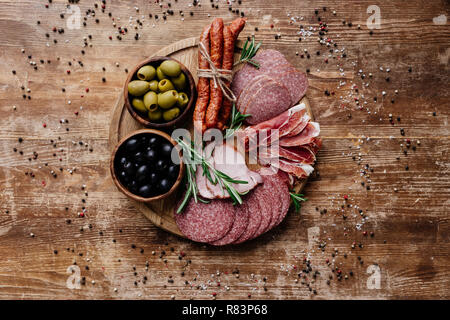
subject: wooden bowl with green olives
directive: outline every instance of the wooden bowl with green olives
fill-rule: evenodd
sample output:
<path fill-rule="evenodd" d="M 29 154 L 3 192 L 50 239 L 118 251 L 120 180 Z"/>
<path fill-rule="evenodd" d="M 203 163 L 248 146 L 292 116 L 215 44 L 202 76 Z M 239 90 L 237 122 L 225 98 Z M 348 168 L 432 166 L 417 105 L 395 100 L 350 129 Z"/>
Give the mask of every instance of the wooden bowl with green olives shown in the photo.
<path fill-rule="evenodd" d="M 126 107 L 134 119 L 135 119 L 144 126 L 163 130 L 178 127 L 182 124 L 187 121 L 196 100 L 197 94 L 194 80 L 188 69 L 181 63 L 173 58 L 160 56 L 156 56 L 147 59 L 138 64 L 130 73 L 125 83 L 124 90 L 124 99 Z"/>
<path fill-rule="evenodd" d="M 114 149 L 111 157 L 110 166 L 111 175 L 114 182 L 119 190 L 132 199 L 141 202 L 148 203 L 166 198 L 173 194 L 179 186 L 182 180 L 184 173 L 184 164 L 182 160 L 182 154 L 176 142 L 167 134 L 161 131 L 154 129 L 141 129 L 130 134 L 121 139 Z"/>

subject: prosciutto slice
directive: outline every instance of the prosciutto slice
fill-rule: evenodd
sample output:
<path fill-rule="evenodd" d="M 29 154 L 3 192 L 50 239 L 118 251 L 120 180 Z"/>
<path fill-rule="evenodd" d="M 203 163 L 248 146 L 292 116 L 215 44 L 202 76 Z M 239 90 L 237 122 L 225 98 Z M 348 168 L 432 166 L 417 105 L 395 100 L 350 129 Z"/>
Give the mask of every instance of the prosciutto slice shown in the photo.
<path fill-rule="evenodd" d="M 309 164 L 301 163 L 284 159 L 274 159 L 260 158 L 261 164 L 268 164 L 275 168 L 276 168 L 284 172 L 294 176 L 298 179 L 308 177 L 315 169 Z"/>
<path fill-rule="evenodd" d="M 241 142 L 243 142 L 246 149 L 250 147 L 254 148 L 257 144 L 262 145 L 264 144 L 269 145 L 275 141 L 282 137 L 295 135 L 301 132 L 307 125 L 310 120 L 310 116 L 306 113 L 306 104 L 302 103 L 291 108 L 277 116 L 269 120 L 265 121 L 253 126 L 250 126 L 238 133 L 238 136 Z M 258 143 L 256 140 L 260 136 Z"/>
<path fill-rule="evenodd" d="M 320 127 L 319 123 L 315 122 L 309 122 L 303 130 L 298 134 L 294 136 L 290 137 L 284 137 L 280 139 L 279 144 L 280 146 L 284 146 L 288 147 L 304 145 L 308 144 L 312 142 L 314 138 L 318 137 L 320 133 Z"/>

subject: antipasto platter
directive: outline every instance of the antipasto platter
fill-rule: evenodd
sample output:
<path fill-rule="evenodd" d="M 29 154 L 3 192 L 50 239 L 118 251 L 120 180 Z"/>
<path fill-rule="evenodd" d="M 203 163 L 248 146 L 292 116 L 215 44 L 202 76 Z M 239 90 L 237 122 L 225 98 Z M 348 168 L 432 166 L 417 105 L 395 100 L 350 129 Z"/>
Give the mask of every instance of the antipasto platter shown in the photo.
<path fill-rule="evenodd" d="M 296 70 L 277 50 L 267 50 L 251 41 L 236 40 L 246 20 L 237 19 L 228 26 L 217 18 L 210 26 L 205 27 L 200 38 L 194 37 L 179 41 L 160 50 L 138 65 L 130 74 L 125 87 L 112 112 L 109 139 L 112 152 L 111 173 L 118 189 L 131 198 L 136 208 L 157 226 L 176 235 L 200 242 L 216 245 L 238 244 L 254 238 L 274 228 L 283 220 L 292 204 L 298 209 L 299 202 L 303 200 L 300 194 L 312 169 L 316 154 L 321 145 L 319 124 L 315 123 L 308 99 L 305 95 L 307 87 L 306 74 Z M 179 140 L 173 135 L 174 129 L 186 129 L 192 136 L 196 133 L 204 134 L 212 129 L 223 133 L 224 141 L 203 142 L 200 147 Z M 184 163 L 183 155 L 192 151 L 199 160 L 194 164 Z M 169 150 L 180 157 L 180 164 L 167 155 Z M 166 96 L 170 95 L 180 99 L 168 104 Z M 150 89 L 153 81 L 156 89 Z M 217 68 L 208 68 L 215 63 Z M 166 75 L 160 69 L 167 70 Z"/>

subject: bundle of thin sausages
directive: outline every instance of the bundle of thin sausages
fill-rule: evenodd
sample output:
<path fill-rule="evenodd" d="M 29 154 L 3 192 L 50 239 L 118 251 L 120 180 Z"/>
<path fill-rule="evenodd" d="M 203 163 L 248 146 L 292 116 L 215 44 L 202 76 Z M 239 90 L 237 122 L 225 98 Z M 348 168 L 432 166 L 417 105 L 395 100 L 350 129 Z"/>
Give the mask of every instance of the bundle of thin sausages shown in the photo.
<path fill-rule="evenodd" d="M 202 133 L 210 128 L 217 128 L 221 130 L 225 127 L 228 122 L 232 108 L 232 102 L 225 98 L 220 87 L 215 84 L 213 79 L 200 77 L 198 83 L 197 88 L 198 96 L 193 116 L 194 126 L 196 130 Z M 212 23 L 204 28 L 199 40 L 204 46 L 211 58 L 211 60 L 217 69 L 232 70 L 234 62 L 234 52 L 235 42 L 239 34 L 245 26 L 245 19 L 239 18 L 233 21 L 229 26 L 224 26 L 222 18 L 215 18 Z M 199 51 L 198 56 L 198 61 L 199 69 L 210 69 L 209 63 Z M 230 83 L 225 83 L 229 87 Z"/>

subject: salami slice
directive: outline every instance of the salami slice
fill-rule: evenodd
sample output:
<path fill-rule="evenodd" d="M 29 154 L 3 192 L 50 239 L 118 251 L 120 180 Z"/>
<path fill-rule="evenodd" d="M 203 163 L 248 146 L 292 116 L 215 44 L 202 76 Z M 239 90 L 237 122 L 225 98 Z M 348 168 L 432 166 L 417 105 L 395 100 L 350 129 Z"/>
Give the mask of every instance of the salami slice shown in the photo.
<path fill-rule="evenodd" d="M 256 92 L 258 92 L 266 83 L 270 81 L 270 77 L 266 75 L 262 74 L 263 75 L 256 76 L 249 85 L 246 86 L 244 90 L 243 89 L 238 100 L 237 105 L 238 110 L 243 114 L 245 114 L 246 110 L 246 106 L 247 107 L 250 100 Z"/>
<path fill-rule="evenodd" d="M 305 94 L 308 87 L 308 83 L 306 75 L 304 73 L 297 71 L 294 67 L 290 66 L 281 66 L 268 72 L 272 77 L 279 82 L 284 84 L 288 90 L 290 94 L 293 105 L 294 104 L 298 103 Z"/>
<path fill-rule="evenodd" d="M 259 71 L 255 67 L 247 65 L 244 65 L 241 69 L 234 74 L 231 85 L 231 88 L 233 92 L 236 97 L 239 97 L 241 93 L 245 88 L 245 87 L 251 83 L 253 78 L 259 75 Z"/>
<path fill-rule="evenodd" d="M 186 237 L 194 241 L 207 243 L 221 239 L 229 232 L 233 225 L 235 217 L 235 209 L 230 200 L 213 200 L 207 204 L 200 202 L 195 202 L 192 198 L 183 212 L 179 214 L 175 213 L 175 218 L 177 226 Z"/>
<path fill-rule="evenodd" d="M 284 219 L 286 216 L 289 210 L 290 204 L 290 197 L 288 185 L 287 185 L 285 176 L 287 176 L 283 173 L 277 173 L 274 177 L 277 182 L 276 183 L 279 193 L 279 198 L 281 203 L 280 206 L 280 215 L 279 215 L 276 223 L 275 226 L 279 225 Z"/>
<path fill-rule="evenodd" d="M 247 227 L 249 222 L 249 218 L 248 207 L 244 205 L 240 205 L 235 208 L 235 217 L 233 225 L 230 231 L 222 238 L 213 242 L 210 242 L 211 245 L 217 246 L 221 246 L 230 244 L 237 240 L 244 232 Z"/>
<path fill-rule="evenodd" d="M 234 244 L 238 244 L 251 239 L 254 234 L 258 229 L 262 218 L 260 210 L 259 200 L 255 192 L 251 192 L 246 196 L 242 205 L 240 206 L 246 206 L 247 211 L 249 215 L 249 219 L 247 227 L 241 236 L 237 240 L 232 243 Z"/>
<path fill-rule="evenodd" d="M 250 64 L 246 64 L 238 71 L 235 74 L 232 81 L 232 91 L 238 99 L 244 89 L 253 82 L 255 77 L 265 74 L 269 71 L 275 68 L 282 66 L 290 66 L 289 62 L 286 59 L 283 54 L 278 51 L 270 49 L 265 50 L 259 50 L 258 52 L 252 60 L 258 62 L 260 66 L 259 70 L 254 66 Z"/>
<path fill-rule="evenodd" d="M 253 96 L 247 105 L 244 113 L 252 115 L 246 119 L 246 122 L 250 124 L 256 124 L 270 119 L 290 108 L 291 104 L 291 98 L 288 89 L 283 85 L 272 79 L 267 81 L 265 85 L 257 92 Z"/>
<path fill-rule="evenodd" d="M 275 193 L 276 187 L 269 175 L 269 178 L 265 178 L 263 185 L 259 186 L 254 192 L 256 193 L 259 200 L 259 203 L 261 215 L 261 221 L 260 225 L 258 229 L 252 237 L 252 239 L 257 237 L 265 232 L 268 228 L 273 218 L 273 211 L 278 212 L 279 205 L 279 201 L 277 196 Z M 268 199 L 271 199 L 271 203 L 274 205 L 267 205 Z"/>
<path fill-rule="evenodd" d="M 263 232 L 266 232 L 272 229 L 276 224 L 280 215 L 281 211 L 281 204 L 280 195 L 278 194 L 279 190 L 278 186 L 275 184 L 280 182 L 275 177 L 276 173 L 271 175 L 263 175 L 264 184 L 269 184 L 272 189 L 271 191 L 272 195 L 271 197 L 273 200 L 274 204 L 272 207 L 271 214 L 271 218 L 268 225 L 266 227 Z"/>
<path fill-rule="evenodd" d="M 258 70 L 262 73 L 268 73 L 266 72 L 282 66 L 290 66 L 290 64 L 282 53 L 276 50 L 272 49 L 264 49 L 266 50 L 261 50 L 256 54 L 252 60 L 254 60 L 259 63 L 259 68 Z"/>

